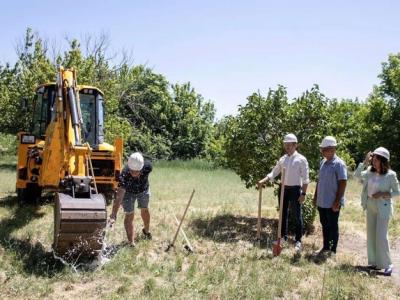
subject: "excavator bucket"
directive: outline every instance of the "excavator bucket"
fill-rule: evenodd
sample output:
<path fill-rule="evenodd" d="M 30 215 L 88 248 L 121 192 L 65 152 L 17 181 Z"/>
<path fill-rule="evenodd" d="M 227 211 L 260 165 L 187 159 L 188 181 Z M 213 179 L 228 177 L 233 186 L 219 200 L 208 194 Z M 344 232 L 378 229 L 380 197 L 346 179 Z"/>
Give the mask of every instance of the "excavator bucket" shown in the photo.
<path fill-rule="evenodd" d="M 75 198 L 67 194 L 57 192 L 56 196 L 54 210 L 54 241 L 53 248 L 58 256 L 73 257 L 84 254 L 90 256 L 95 256 L 102 250 L 104 231 L 106 224 L 107 216 L 105 200 L 103 194 L 92 194 L 90 198 Z"/>

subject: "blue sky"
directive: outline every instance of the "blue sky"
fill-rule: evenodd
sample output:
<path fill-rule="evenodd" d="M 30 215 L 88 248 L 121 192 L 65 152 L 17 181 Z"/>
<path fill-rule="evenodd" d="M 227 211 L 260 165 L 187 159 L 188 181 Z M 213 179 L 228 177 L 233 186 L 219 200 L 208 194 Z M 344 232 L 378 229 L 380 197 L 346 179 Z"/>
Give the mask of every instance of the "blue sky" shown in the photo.
<path fill-rule="evenodd" d="M 103 32 L 109 35 L 112 51 L 117 52 L 123 49 L 131 51 L 135 63 L 145 63 L 156 72 L 161 73 L 172 83 L 190 81 L 197 91 L 216 104 L 218 118 L 224 115 L 236 113 L 238 105 L 245 105 L 247 96 L 259 90 L 265 95 L 269 87 L 276 88 L 277 84 L 287 86 L 289 98 L 296 97 L 317 82 L 322 92 L 329 97 L 365 99 L 372 89 L 373 85 L 379 83 L 377 76 L 380 72 L 382 62 L 387 60 L 388 54 L 400 52 L 400 1 L 273 1 L 116 1 L 16 1 L 3 2 L 0 12 L 0 63 L 15 62 L 15 47 L 18 40 L 22 38 L 27 27 L 31 27 L 44 38 L 62 43 L 66 36 L 79 39 L 88 34 L 98 35 Z"/>

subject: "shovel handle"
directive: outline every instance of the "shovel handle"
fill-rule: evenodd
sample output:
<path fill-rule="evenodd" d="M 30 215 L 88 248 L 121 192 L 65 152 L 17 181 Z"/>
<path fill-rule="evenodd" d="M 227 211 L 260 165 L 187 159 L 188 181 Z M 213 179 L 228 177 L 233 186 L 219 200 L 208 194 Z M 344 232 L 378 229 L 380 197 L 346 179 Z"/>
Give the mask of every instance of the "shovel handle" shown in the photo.
<path fill-rule="evenodd" d="M 279 241 L 281 238 L 282 219 L 283 217 L 283 201 L 284 197 L 285 181 L 285 176 L 286 168 L 282 168 L 281 177 L 281 182 L 280 201 L 279 214 L 278 231 L 277 236 Z"/>
<path fill-rule="evenodd" d="M 261 238 L 261 213 L 262 195 L 262 185 L 259 189 L 259 193 L 258 210 L 257 228 L 257 239 L 260 240 Z"/>
<path fill-rule="evenodd" d="M 191 243 L 190 242 L 187 237 L 187 236 L 184 231 L 183 228 L 180 228 L 180 230 L 186 242 L 188 247 L 191 249 L 192 249 Z M 175 215 L 174 213 L 173 215 L 177 225 L 179 226 L 179 221 Z"/>
<path fill-rule="evenodd" d="M 171 244 L 173 246 L 176 240 L 182 224 L 185 217 L 188 209 L 190 205 L 195 192 L 194 188 L 192 192 L 192 193 L 186 207 L 183 215 L 181 219 L 178 227 L 176 231 L 175 235 Z"/>

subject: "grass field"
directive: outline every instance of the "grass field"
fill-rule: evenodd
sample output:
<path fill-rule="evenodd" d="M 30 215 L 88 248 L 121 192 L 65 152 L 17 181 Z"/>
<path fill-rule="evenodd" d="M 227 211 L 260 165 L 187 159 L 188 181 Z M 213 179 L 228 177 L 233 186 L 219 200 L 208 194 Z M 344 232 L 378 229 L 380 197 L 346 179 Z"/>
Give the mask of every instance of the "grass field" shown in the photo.
<path fill-rule="evenodd" d="M 93 270 L 82 268 L 76 273 L 73 268 L 64 265 L 54 258 L 51 249 L 53 226 L 53 209 L 51 199 L 46 199 L 37 207 L 18 205 L 14 194 L 15 174 L 15 157 L 2 157 L 0 168 L 0 299 L 23 299 L 124 299 L 137 298 L 160 299 L 259 299 L 280 298 L 297 299 L 302 298 L 317 299 L 400 299 L 400 288 L 398 274 L 389 278 L 360 271 L 366 263 L 364 216 L 359 204 L 360 184 L 350 180 L 347 192 L 348 201 L 340 216 L 341 232 L 338 254 L 324 261 L 316 261 L 313 253 L 321 246 L 321 233 L 316 219 L 316 232 L 304 238 L 304 249 L 300 257 L 295 255 L 290 242 L 279 257 L 272 257 L 270 243 L 274 238 L 277 216 L 276 201 L 270 188 L 264 192 L 263 211 L 263 240 L 260 247 L 253 242 L 255 237 L 258 193 L 253 189 L 246 189 L 237 176 L 229 170 L 214 170 L 204 163 L 163 162 L 157 163 L 151 176 L 151 208 L 153 241 L 138 240 L 136 248 L 121 246 L 125 239 L 122 210 L 118 216 L 116 229 L 107 233 L 107 245 L 114 245 L 115 252 L 108 263 Z M 192 189 L 197 190 L 183 226 L 195 250 L 193 254 L 187 254 L 183 248 L 183 240 L 179 238 L 175 248 L 166 254 L 165 250 L 176 228 L 173 214 L 181 216 Z M 399 254 L 400 214 L 396 214 L 390 225 L 390 234 L 395 253 Z M 137 213 L 136 232 L 141 232 L 142 221 Z M 396 204 L 397 212 L 400 207 L 398 200 Z"/>

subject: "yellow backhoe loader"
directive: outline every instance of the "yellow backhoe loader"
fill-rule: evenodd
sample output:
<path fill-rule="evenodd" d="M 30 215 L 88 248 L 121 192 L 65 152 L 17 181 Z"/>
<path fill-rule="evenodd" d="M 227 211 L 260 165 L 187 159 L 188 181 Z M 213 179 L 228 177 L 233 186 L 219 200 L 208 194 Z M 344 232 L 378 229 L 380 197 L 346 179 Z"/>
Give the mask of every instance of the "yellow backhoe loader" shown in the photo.
<path fill-rule="evenodd" d="M 77 85 L 76 71 L 72 69 L 64 69 L 60 67 L 58 71 L 56 82 L 40 85 L 36 90 L 36 94 L 33 104 L 33 121 L 29 132 L 18 132 L 18 155 L 16 188 L 18 197 L 21 201 L 35 203 L 43 191 L 55 191 L 54 217 L 54 236 L 53 249 L 59 255 L 82 253 L 95 254 L 102 249 L 103 233 L 106 223 L 106 202 L 103 193 L 111 194 L 117 187 L 117 179 L 122 168 L 122 139 L 116 139 L 113 146 L 104 142 L 104 100 L 102 91 L 95 87 Z"/>

